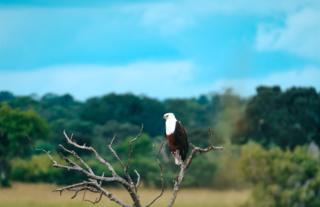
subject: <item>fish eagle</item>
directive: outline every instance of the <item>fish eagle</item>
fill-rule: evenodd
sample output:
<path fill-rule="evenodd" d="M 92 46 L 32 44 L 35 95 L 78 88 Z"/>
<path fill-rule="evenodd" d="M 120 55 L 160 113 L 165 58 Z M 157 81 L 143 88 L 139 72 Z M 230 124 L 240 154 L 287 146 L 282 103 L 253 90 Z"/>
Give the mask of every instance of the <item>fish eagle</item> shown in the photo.
<path fill-rule="evenodd" d="M 168 144 L 169 149 L 175 160 L 175 164 L 177 165 L 181 165 L 183 161 L 185 161 L 188 151 L 189 145 L 186 131 L 184 127 L 181 123 L 182 122 L 178 121 L 173 113 L 165 113 L 163 117 L 165 120 L 165 134 Z"/>

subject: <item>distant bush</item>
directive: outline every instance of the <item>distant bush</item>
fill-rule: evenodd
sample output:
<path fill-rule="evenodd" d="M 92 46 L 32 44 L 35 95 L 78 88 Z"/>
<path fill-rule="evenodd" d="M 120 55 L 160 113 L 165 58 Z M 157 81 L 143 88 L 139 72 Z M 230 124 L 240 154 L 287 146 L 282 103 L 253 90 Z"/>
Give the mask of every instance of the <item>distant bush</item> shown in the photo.
<path fill-rule="evenodd" d="M 244 206 L 267 207 L 285 207 L 289 206 L 296 207 L 304 206 L 313 207 L 320 206 L 320 165 L 319 158 L 309 152 L 306 147 L 297 147 L 294 151 L 285 150 L 275 147 L 268 150 L 264 149 L 260 145 L 251 143 L 243 147 L 240 166 L 245 178 L 254 185 L 251 200 Z"/>
<path fill-rule="evenodd" d="M 28 159 L 23 159 L 19 158 L 11 160 L 11 176 L 12 180 L 24 182 L 46 182 L 60 184 L 67 184 L 72 183 L 81 179 L 82 177 L 69 171 L 63 171 L 59 169 L 53 168 L 50 160 L 45 153 L 40 155 L 35 155 Z M 56 154 L 54 156 L 56 160 L 60 160 Z"/>
<path fill-rule="evenodd" d="M 13 159 L 10 164 L 12 169 L 11 176 L 14 180 L 18 181 L 33 182 L 37 181 L 42 182 L 53 182 L 54 180 L 54 174 L 57 172 L 50 166 L 52 165 L 50 161 L 46 155 L 35 155 L 28 159 L 20 159 L 22 158 Z"/>

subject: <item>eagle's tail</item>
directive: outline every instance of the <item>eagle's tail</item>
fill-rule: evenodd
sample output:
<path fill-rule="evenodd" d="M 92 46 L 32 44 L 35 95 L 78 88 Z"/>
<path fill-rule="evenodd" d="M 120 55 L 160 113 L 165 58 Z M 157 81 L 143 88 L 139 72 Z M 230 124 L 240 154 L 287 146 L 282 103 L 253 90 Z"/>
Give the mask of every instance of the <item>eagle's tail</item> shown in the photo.
<path fill-rule="evenodd" d="M 187 152 L 186 150 L 182 150 L 180 154 L 181 156 L 182 161 L 185 161 L 186 160 Z"/>
<path fill-rule="evenodd" d="M 180 155 L 179 150 L 177 150 L 173 153 L 172 153 L 175 160 L 175 164 L 177 165 L 181 165 L 183 161 L 181 156 Z"/>

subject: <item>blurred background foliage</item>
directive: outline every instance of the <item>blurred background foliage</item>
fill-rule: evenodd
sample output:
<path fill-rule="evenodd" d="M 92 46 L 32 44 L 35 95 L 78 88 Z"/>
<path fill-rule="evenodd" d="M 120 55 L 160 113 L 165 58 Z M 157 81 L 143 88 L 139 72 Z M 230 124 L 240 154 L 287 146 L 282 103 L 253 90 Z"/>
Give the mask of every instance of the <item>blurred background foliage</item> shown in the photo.
<path fill-rule="evenodd" d="M 299 146 L 291 151 L 289 149 L 283 150 L 278 147 L 274 147 L 270 149 L 265 149 L 261 147 L 261 145 L 251 143 L 242 148 L 242 156 L 240 162 L 240 167 L 246 180 L 254 185 L 252 199 L 244 206 L 254 206 L 258 207 L 267 206 L 277 207 L 288 206 L 302 206 L 315 207 L 320 205 L 320 164 L 318 154 L 305 146 Z"/>
<path fill-rule="evenodd" d="M 143 185 L 147 187 L 160 187 L 159 168 L 155 159 L 159 158 L 164 167 L 165 186 L 171 186 L 177 170 L 167 149 L 159 154 L 159 148 L 164 139 L 164 121 L 162 117 L 165 112 L 174 112 L 187 129 L 190 141 L 196 145 L 205 146 L 209 144 L 224 145 L 225 151 L 210 153 L 195 159 L 186 177 L 184 187 L 229 188 L 252 188 L 252 198 L 244 205 L 249 206 L 320 206 L 320 166 L 318 145 L 320 144 L 320 94 L 313 88 L 303 88 L 295 87 L 282 91 L 278 86 L 270 87 L 260 86 L 253 97 L 245 98 L 235 95 L 230 89 L 221 94 L 202 95 L 194 98 L 156 100 L 149 97 L 130 94 L 108 94 L 104 96 L 91 98 L 83 102 L 75 100 L 70 94 L 63 95 L 47 94 L 41 97 L 33 96 L 18 96 L 6 91 L 0 92 L 0 169 L 2 186 L 9 186 L 10 180 L 28 182 L 45 182 L 63 184 L 75 182 L 81 179 L 81 175 L 52 168 L 50 161 L 38 148 L 49 150 L 57 158 L 59 153 L 58 144 L 66 144 L 62 132 L 73 133 L 78 143 L 95 146 L 101 154 L 112 162 L 120 174 L 122 169 L 109 152 L 107 146 L 113 136 L 117 137 L 114 145 L 122 158 L 127 162 L 128 146 L 129 140 L 138 134 L 143 123 L 143 133 L 134 146 L 130 172 L 135 176 L 133 170 L 137 169 L 141 174 Z M 93 167 L 99 173 L 106 173 L 104 167 L 97 163 L 91 155 L 82 151 L 78 151 Z M 210 136 L 209 127 L 215 136 Z"/>

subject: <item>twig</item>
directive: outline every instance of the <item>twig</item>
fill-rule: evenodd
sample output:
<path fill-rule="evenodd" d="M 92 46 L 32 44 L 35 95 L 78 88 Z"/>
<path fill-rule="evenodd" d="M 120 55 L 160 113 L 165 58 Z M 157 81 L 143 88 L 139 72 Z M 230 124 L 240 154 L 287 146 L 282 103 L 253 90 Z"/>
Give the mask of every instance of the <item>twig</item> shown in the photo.
<path fill-rule="evenodd" d="M 128 171 L 128 170 L 132 156 L 133 150 L 133 146 L 134 142 L 136 142 L 138 138 L 140 138 L 143 132 L 143 123 L 140 128 L 140 130 L 138 134 L 129 141 L 128 159 L 126 166 L 126 170 Z"/>
<path fill-rule="evenodd" d="M 158 196 L 157 196 L 150 202 L 146 205 L 146 207 L 150 207 L 152 205 L 161 197 L 162 197 L 162 196 L 164 192 L 164 179 L 163 172 L 163 168 L 159 160 L 157 160 L 160 170 L 161 186 L 161 190 Z"/>
<path fill-rule="evenodd" d="M 135 185 L 137 190 L 140 186 L 140 181 L 141 177 L 138 171 L 135 169 L 134 172 L 135 172 L 137 176 L 136 184 Z"/>

